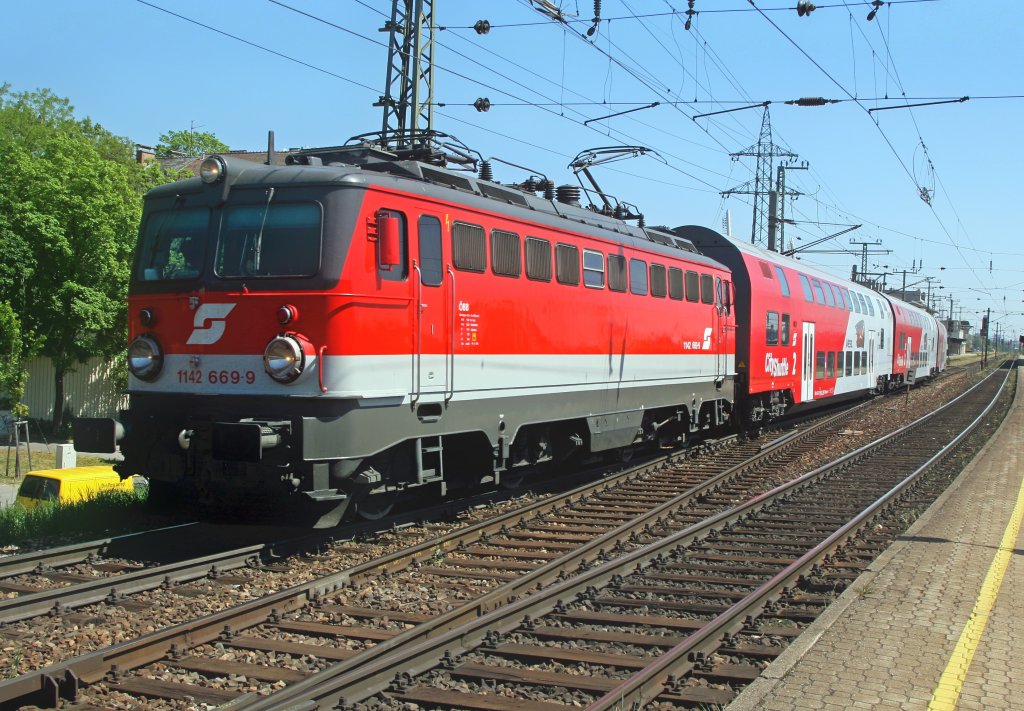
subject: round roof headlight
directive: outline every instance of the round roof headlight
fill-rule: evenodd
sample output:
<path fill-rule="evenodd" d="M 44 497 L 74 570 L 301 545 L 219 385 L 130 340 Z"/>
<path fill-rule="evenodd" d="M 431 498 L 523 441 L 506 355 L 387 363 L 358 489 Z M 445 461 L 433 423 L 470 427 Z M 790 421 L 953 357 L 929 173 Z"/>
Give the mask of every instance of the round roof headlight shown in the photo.
<path fill-rule="evenodd" d="M 202 161 L 199 172 L 201 179 L 204 183 L 210 184 L 215 183 L 222 179 L 226 172 L 226 165 L 223 159 L 218 156 L 211 156 Z"/>
<path fill-rule="evenodd" d="M 163 364 L 163 352 L 155 339 L 149 336 L 138 336 L 130 345 L 128 349 L 128 366 L 131 373 L 141 380 L 152 381 L 159 375 Z"/>
<path fill-rule="evenodd" d="M 297 379 L 305 367 L 306 363 L 306 357 L 304 348 L 296 338 L 290 335 L 277 336 L 269 342 L 264 353 L 264 366 L 267 373 L 275 380 L 282 383 L 290 383 Z"/>

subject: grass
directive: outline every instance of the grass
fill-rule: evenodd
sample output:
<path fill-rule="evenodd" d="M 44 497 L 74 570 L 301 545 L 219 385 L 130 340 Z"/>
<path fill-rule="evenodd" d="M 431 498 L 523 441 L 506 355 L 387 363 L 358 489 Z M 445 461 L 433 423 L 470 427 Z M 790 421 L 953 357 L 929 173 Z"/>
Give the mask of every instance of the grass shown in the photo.
<path fill-rule="evenodd" d="M 152 524 L 152 516 L 145 508 L 146 492 L 135 493 L 119 491 L 101 492 L 94 500 L 64 504 L 54 502 L 46 503 L 29 510 L 17 504 L 0 509 L 0 546 L 21 545 L 28 541 L 48 541 L 81 540 L 115 532 L 121 533 Z"/>

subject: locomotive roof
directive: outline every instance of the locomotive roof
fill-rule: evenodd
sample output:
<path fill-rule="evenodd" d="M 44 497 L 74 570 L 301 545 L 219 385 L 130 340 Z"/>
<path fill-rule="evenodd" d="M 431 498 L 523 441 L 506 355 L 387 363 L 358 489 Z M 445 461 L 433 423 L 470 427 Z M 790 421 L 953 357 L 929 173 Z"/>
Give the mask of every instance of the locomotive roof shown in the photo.
<path fill-rule="evenodd" d="M 833 274 L 798 260 L 747 242 L 728 237 L 706 227 L 689 225 L 675 228 L 673 232 L 691 241 L 697 249 L 708 246 L 724 249 L 730 249 L 742 254 L 747 254 L 764 261 L 786 266 L 814 277 L 857 290 L 870 291 L 884 299 L 905 309 L 916 312 L 929 317 L 933 317 L 926 310 L 893 296 Z"/>
<path fill-rule="evenodd" d="M 375 148 L 345 146 L 311 150 L 290 158 L 291 164 L 283 166 L 261 164 L 217 154 L 225 163 L 229 189 L 289 185 L 296 187 L 339 184 L 368 187 L 375 186 L 403 190 L 432 199 L 462 203 L 468 207 L 540 224 L 558 229 L 570 229 L 607 240 L 626 244 L 723 269 L 721 264 L 698 251 L 690 241 L 663 228 L 633 226 L 620 219 L 580 206 L 543 198 L 515 187 L 481 179 L 470 173 L 464 173 L 413 160 L 394 160 L 385 152 Z M 202 191 L 206 187 L 198 177 L 157 186 L 147 193 L 147 199 L 158 199 Z"/>

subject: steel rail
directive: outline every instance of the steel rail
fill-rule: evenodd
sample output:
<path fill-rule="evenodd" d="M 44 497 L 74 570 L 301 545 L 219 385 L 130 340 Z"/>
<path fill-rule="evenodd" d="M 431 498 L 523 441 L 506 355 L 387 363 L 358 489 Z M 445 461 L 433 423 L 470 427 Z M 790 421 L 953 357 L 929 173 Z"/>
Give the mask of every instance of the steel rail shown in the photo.
<path fill-rule="evenodd" d="M 784 587 L 793 583 L 806 573 L 824 556 L 833 552 L 868 523 L 885 507 L 891 504 L 978 427 L 995 406 L 1006 385 L 1011 369 L 986 407 L 962 432 L 900 482 L 847 523 L 726 611 L 712 620 L 644 668 L 591 704 L 586 707 L 587 711 L 609 711 L 626 708 L 637 709 L 663 692 L 669 675 L 679 676 L 692 670 L 694 656 L 702 653 L 710 656 L 721 644 L 721 639 L 727 634 L 734 634 L 743 628 L 745 619 L 762 615 L 767 604 L 777 598 Z"/>
<path fill-rule="evenodd" d="M 57 587 L 0 601 L 0 624 L 13 622 L 49 613 L 62 614 L 69 607 L 77 607 L 106 600 L 114 604 L 121 596 L 153 589 L 165 585 L 187 582 L 217 574 L 225 570 L 258 564 L 262 553 L 267 549 L 266 543 L 250 546 L 144 570 L 126 573 L 113 578 L 102 578 L 65 587 Z"/>
<path fill-rule="evenodd" d="M 286 709 L 293 711 L 342 708 L 385 690 L 399 670 L 419 671 L 432 668 L 483 644 L 490 632 L 507 633 L 521 626 L 524 622 L 550 613 L 561 603 L 594 588 L 605 587 L 615 576 L 627 575 L 639 566 L 646 566 L 671 550 L 694 542 L 725 525 L 737 522 L 750 514 L 816 483 L 827 474 L 902 436 L 948 409 L 983 384 L 978 384 L 937 410 L 826 465 L 667 537 L 607 562 L 594 561 L 593 567 L 522 597 L 509 596 L 506 604 L 488 610 L 483 602 L 506 589 L 501 589 L 386 641 L 351 660 L 345 661 L 267 697 L 240 697 L 229 705 L 232 710 L 259 711 Z M 547 567 L 554 568 L 559 561 L 554 561 L 528 575 L 538 578 Z M 519 586 L 520 580 L 509 584 Z"/>
<path fill-rule="evenodd" d="M 102 555 L 112 544 L 128 541 L 158 532 L 190 527 L 197 525 L 194 521 L 166 527 L 66 545 L 58 548 L 37 550 L 4 557 L 0 557 L 0 579 L 34 572 L 43 567 L 65 566 L 88 561 L 98 555 Z"/>
<path fill-rule="evenodd" d="M 416 545 L 319 579 L 250 602 L 69 660 L 0 683 L 0 705 L 31 702 L 41 706 L 54 706 L 62 699 L 74 699 L 80 683 L 96 683 L 115 667 L 123 671 L 157 661 L 176 648 L 190 647 L 218 639 L 221 635 L 263 623 L 272 617 L 299 609 L 322 597 L 338 590 L 362 575 L 392 571 L 432 557 L 439 551 L 453 550 L 460 542 L 495 533 L 606 490 L 661 466 L 685 460 L 679 453 L 655 458 L 595 482 L 589 482 L 561 495 Z M 793 438 L 785 435 L 761 447 L 755 456 L 709 479 L 703 487 L 695 487 L 697 494 L 714 488 L 743 467 L 772 456 L 779 450 L 794 443 Z M 477 616 L 506 599 L 529 590 L 513 580 L 517 592 L 504 596 L 497 595 L 504 587 L 489 593 L 487 608 L 482 597 L 467 605 L 466 615 Z M 809 435 L 857 413 L 865 403 L 812 424 L 802 434 Z M 365 652 L 368 656 L 383 654 L 394 645 L 388 640 Z M 549 564 L 533 573 L 539 576 L 542 570 L 558 578 L 558 568 Z M 593 541 L 580 556 L 580 560 L 597 549 L 601 555 L 599 543 Z M 456 614 L 455 610 L 427 624 L 435 629 L 438 623 Z"/>

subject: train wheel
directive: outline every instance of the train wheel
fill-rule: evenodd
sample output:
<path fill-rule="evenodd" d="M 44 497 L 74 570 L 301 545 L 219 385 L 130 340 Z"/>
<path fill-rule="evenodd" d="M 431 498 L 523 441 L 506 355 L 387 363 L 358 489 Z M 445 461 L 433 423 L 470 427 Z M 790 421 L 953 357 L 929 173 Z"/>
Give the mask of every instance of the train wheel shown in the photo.
<path fill-rule="evenodd" d="M 358 516 L 366 520 L 379 520 L 389 515 L 397 502 L 397 498 L 395 494 L 389 493 L 368 495 L 354 503 L 355 511 Z"/>

